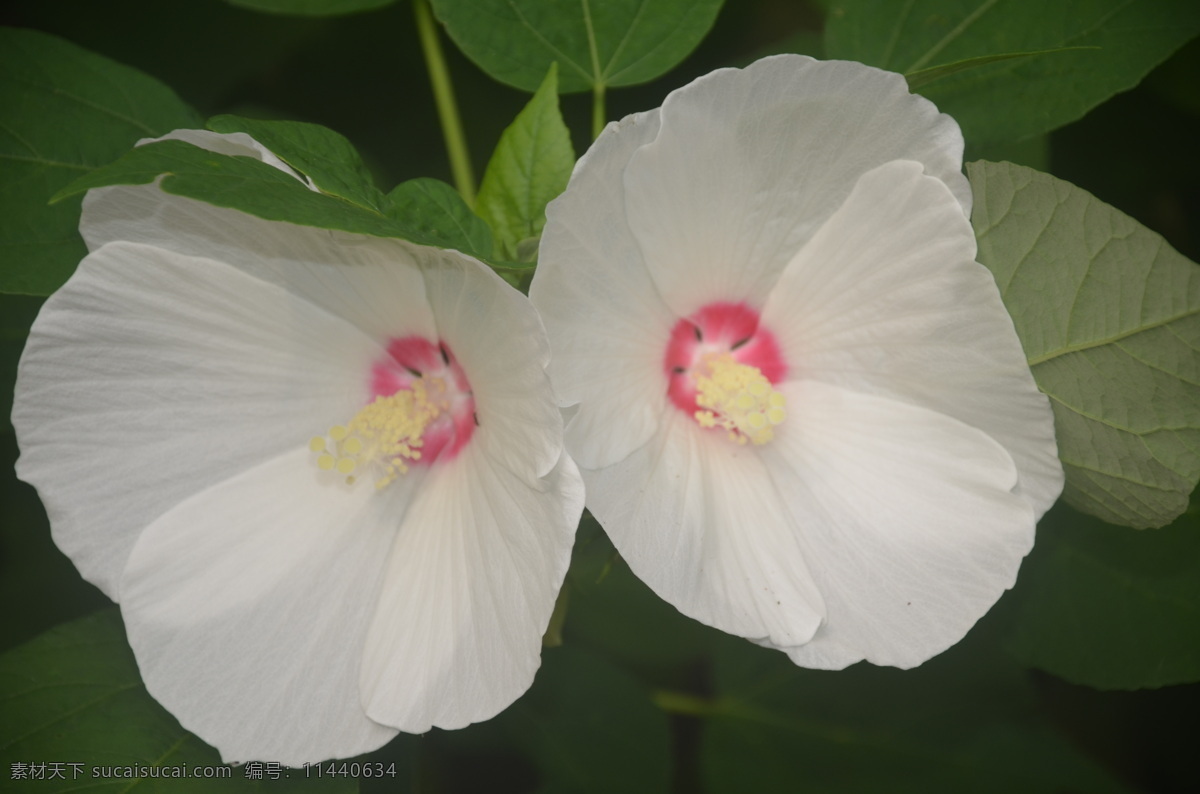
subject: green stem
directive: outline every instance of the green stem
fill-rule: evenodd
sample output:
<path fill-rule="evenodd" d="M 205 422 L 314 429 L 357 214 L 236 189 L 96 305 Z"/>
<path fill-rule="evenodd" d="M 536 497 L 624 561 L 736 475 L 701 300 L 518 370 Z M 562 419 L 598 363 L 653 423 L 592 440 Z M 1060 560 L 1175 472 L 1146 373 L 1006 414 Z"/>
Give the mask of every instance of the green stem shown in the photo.
<path fill-rule="evenodd" d="M 427 0 L 414 0 L 413 4 L 419 38 L 427 67 L 456 188 L 469 206 L 473 206 L 475 198 L 475 183 L 465 136 L 448 70 L 438 37 L 436 26 Z"/>
<path fill-rule="evenodd" d="M 655 705 L 662 710 L 669 713 L 698 717 L 706 717 L 711 715 L 714 711 L 711 700 L 686 693 L 663 690 L 657 690 L 652 695 L 652 700 Z"/>
<path fill-rule="evenodd" d="M 605 98 L 605 86 L 601 83 L 595 83 L 593 93 L 593 139 L 597 138 L 602 131 L 606 123 Z"/>
<path fill-rule="evenodd" d="M 543 647 L 558 647 L 562 645 L 562 631 L 567 615 L 569 600 L 569 583 L 564 582 L 555 603 L 547 629 L 543 637 Z"/>

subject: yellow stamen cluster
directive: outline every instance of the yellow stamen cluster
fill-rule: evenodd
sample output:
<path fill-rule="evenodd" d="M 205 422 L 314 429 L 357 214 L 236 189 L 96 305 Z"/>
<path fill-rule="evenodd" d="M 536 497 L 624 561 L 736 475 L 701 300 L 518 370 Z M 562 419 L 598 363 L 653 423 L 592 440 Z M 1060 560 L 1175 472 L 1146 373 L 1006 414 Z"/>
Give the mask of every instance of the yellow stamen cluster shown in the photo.
<path fill-rule="evenodd" d="M 774 389 L 759 369 L 738 362 L 728 353 L 706 355 L 698 369 L 696 402 L 703 409 L 695 412 L 694 417 L 701 426 L 707 428 L 719 427 L 728 431 L 731 440 L 744 445 L 747 440 L 759 446 L 774 439 L 774 427 L 784 421 L 786 416 L 784 395 Z"/>
<path fill-rule="evenodd" d="M 411 389 L 397 392 L 389 396 L 379 396 L 357 413 L 348 424 L 331 426 L 326 437 L 316 436 L 310 440 L 309 449 L 317 454 L 316 466 L 323 471 L 335 471 L 346 476 L 346 483 L 353 484 L 356 480 L 355 473 L 374 463 L 381 469 L 381 475 L 375 482 L 376 489 L 382 489 L 408 470 L 407 462 L 421 459 L 422 436 L 429 424 L 450 408 L 446 385 L 442 378 L 422 378 L 415 379 Z"/>

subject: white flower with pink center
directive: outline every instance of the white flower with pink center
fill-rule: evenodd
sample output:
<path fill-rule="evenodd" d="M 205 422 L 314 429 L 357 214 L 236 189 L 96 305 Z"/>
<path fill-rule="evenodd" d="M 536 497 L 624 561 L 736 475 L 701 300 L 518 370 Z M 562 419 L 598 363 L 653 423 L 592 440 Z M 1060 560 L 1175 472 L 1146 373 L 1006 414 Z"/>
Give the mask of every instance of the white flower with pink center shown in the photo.
<path fill-rule="evenodd" d="M 1038 392 L 993 278 L 975 259 L 969 186 L 961 172 L 962 138 L 956 124 L 925 99 L 909 94 L 903 77 L 857 64 L 778 55 L 741 70 L 719 70 L 671 94 L 661 108 L 610 124 L 577 166 L 565 194 L 550 205 L 531 297 L 544 319 L 553 351 L 549 373 L 564 407 L 576 406 L 566 429 L 566 446 L 582 470 L 589 507 L 636 574 L 688 616 L 784 652 L 804 667 L 839 668 L 861 660 L 909 668 L 957 642 L 1010 585 L 1033 542 L 1035 523 L 1063 486 L 1048 399 Z"/>
<path fill-rule="evenodd" d="M 540 662 L 541 640 L 566 571 L 584 494 L 579 474 L 563 452 L 562 422 L 547 379 L 548 344 L 533 306 L 482 264 L 454 252 L 264 220 L 172 195 L 150 185 L 93 190 L 85 199 L 81 229 L 91 253 L 39 314 L 20 364 L 13 417 L 21 452 L 17 473 L 39 489 L 56 541 L 89 580 L 118 602 L 149 693 L 228 760 L 270 759 L 294 766 L 373 750 L 399 732 L 458 727 L 493 716 L 526 691 Z M 287 168 L 247 136 L 182 131 L 171 136 Z"/>

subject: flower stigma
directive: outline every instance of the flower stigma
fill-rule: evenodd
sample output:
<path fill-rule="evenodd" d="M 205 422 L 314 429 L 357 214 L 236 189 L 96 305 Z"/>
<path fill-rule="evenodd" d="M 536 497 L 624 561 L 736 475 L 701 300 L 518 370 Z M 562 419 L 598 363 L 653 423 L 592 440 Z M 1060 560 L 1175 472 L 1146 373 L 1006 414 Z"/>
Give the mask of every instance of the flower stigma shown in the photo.
<path fill-rule="evenodd" d="M 787 417 L 785 396 L 772 386 L 786 376 L 787 366 L 773 335 L 760 325 L 758 312 L 743 303 L 716 302 L 709 304 L 674 325 L 664 358 L 664 367 L 668 382 L 668 395 L 674 405 L 694 419 L 701 428 L 725 430 L 731 441 L 740 444 L 762 445 L 774 440 L 775 430 Z"/>
<path fill-rule="evenodd" d="M 774 439 L 774 427 L 783 422 L 786 416 L 784 395 L 772 388 L 770 381 L 755 367 L 739 363 L 728 353 L 708 353 L 703 356 L 696 381 L 698 409 L 693 415 L 702 428 L 720 427 L 727 430 L 730 440 L 744 445 L 748 440 L 755 445 L 764 444 Z"/>
<path fill-rule="evenodd" d="M 409 470 L 408 462 L 420 460 L 424 443 L 422 436 L 426 428 L 442 414 L 450 409 L 446 385 L 443 379 L 421 377 L 414 381 L 411 389 L 399 391 L 389 396 L 376 396 L 373 402 L 362 408 L 347 425 L 336 425 L 330 428 L 327 439 L 317 436 L 310 440 L 309 449 L 318 454 L 316 462 L 318 468 L 325 471 L 335 470 L 346 477 L 347 485 L 356 482 L 356 472 L 372 467 L 381 473 L 374 485 L 380 490 Z"/>
<path fill-rule="evenodd" d="M 318 469 L 344 476 L 347 484 L 352 485 L 365 473 L 373 474 L 375 489 L 382 489 L 410 470 L 411 464 L 431 464 L 440 458 L 451 459 L 469 440 L 478 423 L 473 393 L 462 369 L 444 344 L 436 345 L 417 336 L 389 342 L 387 355 L 372 365 L 370 388 L 373 398 L 347 423 L 332 426 L 325 436 L 314 436 L 308 443 Z"/>

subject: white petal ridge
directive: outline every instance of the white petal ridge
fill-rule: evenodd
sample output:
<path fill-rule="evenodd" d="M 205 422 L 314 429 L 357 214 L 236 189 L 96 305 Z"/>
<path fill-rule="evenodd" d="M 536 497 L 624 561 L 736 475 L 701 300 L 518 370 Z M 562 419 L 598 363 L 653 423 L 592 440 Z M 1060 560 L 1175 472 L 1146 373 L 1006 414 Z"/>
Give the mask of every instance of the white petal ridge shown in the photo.
<path fill-rule="evenodd" d="M 760 306 L 785 265 L 848 195 L 858 178 L 870 169 L 897 158 L 919 161 L 927 173 L 945 183 L 960 203 L 962 214 L 969 214 L 971 193 L 961 169 L 963 141 L 957 124 L 924 98 L 909 93 L 904 77 L 853 62 L 816 60 L 798 55 L 780 55 L 762 59 L 743 69 L 719 69 L 668 95 L 661 109 L 659 134 L 632 154 L 623 175 L 627 221 L 662 298 L 680 317 L 717 298 Z M 592 223 L 576 216 L 575 223 Z"/>
<path fill-rule="evenodd" d="M 637 576 L 684 614 L 733 634 L 774 645 L 791 646 L 807 642 L 818 629 L 826 610 L 810 573 L 811 564 L 802 547 L 771 476 L 754 450 L 733 444 L 720 432 L 702 430 L 692 418 L 672 409 L 651 441 L 617 464 L 597 470 L 582 470 L 590 509 Z"/>
<path fill-rule="evenodd" d="M 487 267 L 459 253 L 426 248 L 421 262 L 428 298 L 436 319 L 438 337 L 450 346 L 469 377 L 476 405 L 477 426 L 472 442 L 481 445 L 492 459 L 528 482 L 536 481 L 558 466 L 563 447 L 562 421 L 545 368 L 549 358 L 549 348 L 540 319 L 530 302 Z"/>
<path fill-rule="evenodd" d="M 913 667 L 957 642 L 1014 582 L 1020 562 L 1033 544 L 1035 517 L 1029 502 L 1012 491 L 1017 479 L 1016 467 L 1004 448 L 986 434 L 939 413 L 880 396 L 863 394 L 817 381 L 800 380 L 783 385 L 792 414 L 763 458 L 786 504 L 799 543 L 826 604 L 828 618 L 808 644 L 783 648 L 797 665 L 836 669 L 860 660 L 901 667 Z"/>
<path fill-rule="evenodd" d="M 788 265 L 763 310 L 763 323 L 777 334 L 794 377 L 820 380 L 863 392 L 884 395 L 935 410 L 983 431 L 1002 444 L 1016 462 L 1019 474 L 1017 492 L 1029 500 L 1039 518 L 1061 493 L 1063 478 L 1048 399 L 1037 389 L 1011 320 L 990 272 L 975 262 L 975 235 L 950 192 L 937 180 L 924 175 L 920 163 L 897 160 L 874 169 L 859 180 L 850 196 Z"/>
<path fill-rule="evenodd" d="M 422 733 L 435 726 L 450 729 L 491 718 L 525 692 L 540 664 L 541 641 L 568 566 L 573 535 L 583 509 L 583 485 L 573 462 L 564 454 L 546 476 L 529 483 L 490 459 L 483 447 L 473 445 L 448 466 L 433 471 L 412 502 L 387 561 L 382 591 L 368 631 L 360 682 L 368 716 L 407 732 Z"/>
<path fill-rule="evenodd" d="M 353 489 L 313 467 L 306 444 L 185 500 L 151 524 L 137 541 L 121 580 L 122 615 L 148 691 L 188 728 L 218 748 L 226 761 L 273 760 L 292 766 L 371 751 L 398 732 L 366 717 L 359 694 L 358 677 L 369 623 L 383 583 L 385 559 L 418 479 L 401 481 L 381 495 L 369 487 Z"/>
<path fill-rule="evenodd" d="M 162 192 L 156 185 L 110 187 L 89 191 L 84 201 L 80 230 L 92 251 L 109 242 L 136 242 L 184 255 L 218 260 L 263 281 L 275 283 L 329 313 L 337 315 L 379 339 L 414 334 L 432 338 L 435 333 L 415 259 L 420 248 L 403 242 L 260 219 L 251 215 Z"/>
<path fill-rule="evenodd" d="M 545 368 L 550 356 L 544 330 L 533 305 L 481 263 L 455 253 L 426 249 L 420 263 L 439 336 L 452 350 L 469 378 L 475 401 L 477 422 L 471 441 L 455 459 L 435 465 L 413 497 L 387 559 L 385 577 L 368 632 L 360 678 L 364 708 L 372 719 L 416 734 L 434 727 L 450 729 L 491 718 L 525 692 L 540 664 L 541 642 L 568 566 L 575 531 L 583 510 L 584 486 L 576 465 L 563 451 L 563 424 Z"/>
<path fill-rule="evenodd" d="M 657 428 L 666 399 L 661 388 L 663 351 L 646 342 L 658 338 L 665 344 L 674 318 L 660 298 L 627 222 L 627 207 L 620 176 L 634 152 L 658 134 L 658 113 L 653 111 L 611 123 L 576 166 L 566 192 L 550 203 L 540 248 L 539 265 L 530 288 L 530 298 L 541 315 L 555 352 L 548 369 L 562 406 L 579 405 L 566 430 L 568 449 L 579 465 L 595 468 L 616 462 L 647 441 Z"/>
<path fill-rule="evenodd" d="M 21 451 L 17 474 L 38 489 L 50 517 L 55 540 L 86 577 L 115 599 L 118 579 L 137 535 L 163 513 L 186 498 L 296 446 L 356 412 L 365 399 L 369 361 L 383 352 L 378 343 L 353 325 L 297 297 L 277 284 L 259 280 L 225 263 L 131 243 L 112 243 L 87 256 L 69 282 L 47 301 L 34 324 L 19 366 L 13 418 Z M 312 278 L 314 271 L 295 262 L 293 273 Z M 354 278 L 347 270 L 325 278 Z"/>

